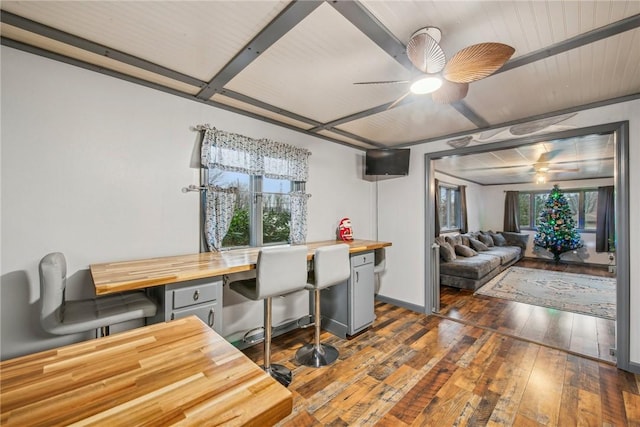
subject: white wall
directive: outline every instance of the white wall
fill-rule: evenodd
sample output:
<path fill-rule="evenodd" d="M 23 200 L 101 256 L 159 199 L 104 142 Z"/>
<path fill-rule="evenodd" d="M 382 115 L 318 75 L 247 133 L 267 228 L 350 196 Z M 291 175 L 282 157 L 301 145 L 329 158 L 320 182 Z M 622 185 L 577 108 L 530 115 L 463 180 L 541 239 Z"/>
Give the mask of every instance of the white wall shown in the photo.
<path fill-rule="evenodd" d="M 379 183 L 378 199 L 379 232 L 380 240 L 393 240 L 393 246 L 388 252 L 387 269 L 381 284 L 380 295 L 416 305 L 424 306 L 425 296 L 425 278 L 429 268 L 425 264 L 426 246 L 430 243 L 425 234 L 425 198 L 426 190 L 424 153 L 451 150 L 445 140 L 441 140 L 412 147 L 410 170 L 410 175 L 402 179 L 383 181 Z M 634 261 L 640 258 L 640 223 L 634 220 L 640 216 L 640 171 L 636 166 L 640 160 L 640 99 L 618 104 L 610 105 L 581 112 L 562 124 L 578 128 L 627 120 L 630 122 L 629 161 L 630 165 L 628 177 L 630 185 L 630 271 L 630 302 L 631 308 L 630 329 L 630 362 L 640 363 L 640 311 L 633 309 L 640 305 L 640 263 Z"/>
<path fill-rule="evenodd" d="M 51 337 L 41 331 L 38 321 L 39 281 L 38 262 L 47 253 L 61 250 L 67 257 L 69 277 L 68 296 L 72 298 L 90 296 L 93 291 L 88 266 L 94 263 L 198 252 L 198 197 L 196 193 L 181 193 L 181 187 L 198 183 L 198 171 L 188 167 L 196 134 L 189 130 L 191 126 L 207 123 L 224 130 L 260 138 L 269 138 L 309 149 L 312 153 L 310 159 L 308 241 L 334 239 L 337 222 L 346 215 L 352 218 L 356 238 L 372 238 L 374 231 L 372 210 L 374 197 L 373 184 L 363 180 L 361 174 L 362 152 L 297 132 L 92 72 L 2 46 L 1 72 L 2 203 L 1 314 L 1 358 L 5 359 L 75 341 L 82 337 Z"/>

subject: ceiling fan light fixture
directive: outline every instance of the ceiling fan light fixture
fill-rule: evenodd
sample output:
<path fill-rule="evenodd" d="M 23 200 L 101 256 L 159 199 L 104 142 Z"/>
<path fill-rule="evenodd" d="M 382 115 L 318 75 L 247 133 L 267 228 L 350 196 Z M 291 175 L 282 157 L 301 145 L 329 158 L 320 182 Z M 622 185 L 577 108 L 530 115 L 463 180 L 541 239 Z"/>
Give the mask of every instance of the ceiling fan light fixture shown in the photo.
<path fill-rule="evenodd" d="M 420 78 L 413 82 L 410 88 L 410 91 L 415 94 L 424 94 L 431 93 L 437 90 L 442 86 L 443 82 L 439 77 L 430 76 Z"/>
<path fill-rule="evenodd" d="M 546 183 L 546 174 L 544 173 L 538 173 L 536 176 L 536 183 L 538 184 L 542 184 Z"/>

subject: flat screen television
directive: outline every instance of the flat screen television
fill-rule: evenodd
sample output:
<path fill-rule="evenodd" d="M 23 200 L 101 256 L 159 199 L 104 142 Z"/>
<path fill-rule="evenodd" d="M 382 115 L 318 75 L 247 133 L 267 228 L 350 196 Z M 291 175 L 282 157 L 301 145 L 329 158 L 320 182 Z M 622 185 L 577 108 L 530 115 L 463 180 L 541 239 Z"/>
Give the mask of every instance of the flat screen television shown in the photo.
<path fill-rule="evenodd" d="M 365 175 L 408 175 L 409 169 L 410 149 L 370 149 L 366 151 L 365 160 Z"/>

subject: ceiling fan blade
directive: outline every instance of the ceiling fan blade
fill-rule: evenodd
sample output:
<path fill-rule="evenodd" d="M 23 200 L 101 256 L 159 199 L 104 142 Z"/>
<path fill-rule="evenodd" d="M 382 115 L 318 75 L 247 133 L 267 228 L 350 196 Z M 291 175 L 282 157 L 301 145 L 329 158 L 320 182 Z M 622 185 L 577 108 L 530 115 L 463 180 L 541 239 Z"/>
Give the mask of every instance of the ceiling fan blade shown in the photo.
<path fill-rule="evenodd" d="M 408 92 L 406 93 L 396 100 L 385 109 L 388 110 L 389 110 L 395 107 L 396 106 L 404 99 L 409 95 L 412 93 L 410 92 Z"/>
<path fill-rule="evenodd" d="M 445 79 L 442 85 L 439 89 L 432 93 L 432 99 L 436 102 L 442 104 L 448 104 L 463 99 L 467 95 L 469 86 L 468 83 L 456 83 L 449 81 Z"/>
<path fill-rule="evenodd" d="M 547 172 L 552 173 L 572 172 L 578 172 L 581 170 L 578 168 L 569 168 L 567 169 L 551 169 L 547 170 Z"/>
<path fill-rule="evenodd" d="M 456 53 L 447 64 L 444 70 L 444 77 L 448 80 L 458 83 L 468 83 L 482 79 L 492 74 L 505 64 L 515 51 L 514 47 L 499 43 L 481 43 L 464 48 Z"/>
<path fill-rule="evenodd" d="M 536 163 L 547 163 L 551 160 L 558 154 L 563 150 L 557 149 L 555 150 L 550 150 L 552 151 L 542 153 L 539 157 Z"/>
<path fill-rule="evenodd" d="M 365 85 L 386 84 L 405 84 L 410 82 L 407 80 L 390 80 L 388 81 L 374 81 L 362 82 L 358 82 L 352 83 L 355 85 Z"/>
<path fill-rule="evenodd" d="M 442 71 L 445 65 L 446 59 L 443 51 L 439 44 L 440 30 L 435 27 L 425 27 L 415 32 L 410 38 L 406 49 L 408 57 L 414 66 L 424 73 L 433 74 Z"/>
<path fill-rule="evenodd" d="M 465 171 L 470 171 L 491 170 L 497 170 L 521 168 L 531 168 L 531 165 L 527 164 L 528 165 L 521 165 L 499 166 L 485 167 L 471 168 L 467 168 L 463 170 Z"/>

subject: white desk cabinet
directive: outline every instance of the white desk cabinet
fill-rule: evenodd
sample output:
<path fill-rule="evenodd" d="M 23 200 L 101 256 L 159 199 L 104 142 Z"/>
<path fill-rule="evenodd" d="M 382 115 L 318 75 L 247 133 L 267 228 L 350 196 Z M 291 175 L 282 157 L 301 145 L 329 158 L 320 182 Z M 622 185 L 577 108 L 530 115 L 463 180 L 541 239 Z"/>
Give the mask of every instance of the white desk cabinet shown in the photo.
<path fill-rule="evenodd" d="M 375 319 L 374 304 L 374 252 L 367 252 L 351 256 L 351 275 L 348 281 L 322 290 L 321 299 L 322 327 L 340 337 L 344 338 L 358 333 L 370 326 Z"/>

